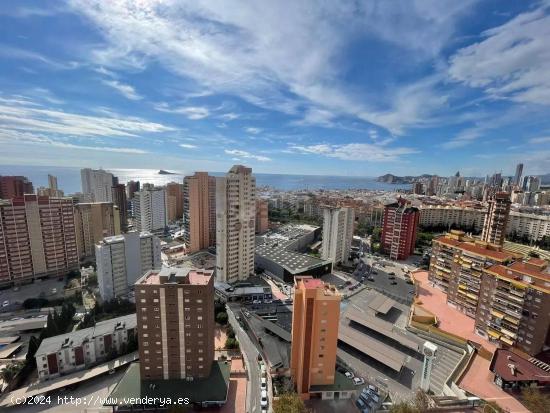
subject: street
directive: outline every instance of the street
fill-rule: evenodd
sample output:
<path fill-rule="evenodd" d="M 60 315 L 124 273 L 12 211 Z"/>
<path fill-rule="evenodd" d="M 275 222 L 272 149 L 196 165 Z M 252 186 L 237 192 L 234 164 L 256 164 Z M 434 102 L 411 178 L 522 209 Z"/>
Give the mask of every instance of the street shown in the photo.
<path fill-rule="evenodd" d="M 255 346 L 251 341 L 247 334 L 236 319 L 233 310 L 238 312 L 240 306 L 234 304 L 232 305 L 227 305 L 227 312 L 229 322 L 233 328 L 239 342 L 241 351 L 248 371 L 249 377 L 247 388 L 247 400 L 246 404 L 247 408 L 247 412 L 253 413 L 261 411 L 260 402 L 260 371 L 258 367 L 258 357 L 259 353 Z"/>

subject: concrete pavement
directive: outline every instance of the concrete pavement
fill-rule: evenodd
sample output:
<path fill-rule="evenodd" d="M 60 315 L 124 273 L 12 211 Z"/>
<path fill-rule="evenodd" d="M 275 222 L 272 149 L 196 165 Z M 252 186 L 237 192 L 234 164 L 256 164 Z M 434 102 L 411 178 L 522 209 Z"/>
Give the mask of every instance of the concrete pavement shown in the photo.
<path fill-rule="evenodd" d="M 261 411 L 260 400 L 260 372 L 257 360 L 259 353 L 257 349 L 239 323 L 236 319 L 233 311 L 238 312 L 240 307 L 237 305 L 232 305 L 228 304 L 227 309 L 228 319 L 234 330 L 240 345 L 240 348 L 249 374 L 249 378 L 247 388 L 247 394 L 246 411 L 252 413 L 259 412 Z"/>

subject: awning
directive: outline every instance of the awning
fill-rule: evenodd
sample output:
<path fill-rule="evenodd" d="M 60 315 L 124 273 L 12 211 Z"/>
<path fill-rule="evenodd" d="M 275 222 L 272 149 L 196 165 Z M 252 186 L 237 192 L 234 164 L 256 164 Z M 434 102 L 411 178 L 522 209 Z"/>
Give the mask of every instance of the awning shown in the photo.
<path fill-rule="evenodd" d="M 502 336 L 501 335 L 500 340 L 507 344 L 511 346 L 513 345 L 513 341 L 505 337 L 506 336 Z"/>
<path fill-rule="evenodd" d="M 491 315 L 492 315 L 501 319 L 505 316 L 504 313 L 502 313 L 496 310 L 491 310 Z"/>
<path fill-rule="evenodd" d="M 491 330 L 489 330 L 487 331 L 490 336 L 494 338 L 498 339 L 500 338 L 500 334 L 497 333 Z"/>

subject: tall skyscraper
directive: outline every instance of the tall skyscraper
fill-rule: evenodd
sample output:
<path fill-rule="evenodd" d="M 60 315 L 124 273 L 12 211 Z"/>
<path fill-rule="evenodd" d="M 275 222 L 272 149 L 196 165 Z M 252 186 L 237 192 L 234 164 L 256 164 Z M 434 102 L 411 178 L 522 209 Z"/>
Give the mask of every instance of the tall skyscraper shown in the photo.
<path fill-rule="evenodd" d="M 355 217 L 353 208 L 345 207 L 340 208 L 336 207 L 325 207 L 323 210 L 323 238 L 321 254 L 322 259 L 330 260 L 335 264 L 344 263 L 348 263 L 353 235 Z"/>
<path fill-rule="evenodd" d="M 140 182 L 131 180 L 126 183 L 127 191 L 127 199 L 130 200 L 134 197 L 134 194 L 140 190 Z"/>
<path fill-rule="evenodd" d="M 511 204 L 510 198 L 510 194 L 505 192 L 499 192 L 495 194 L 493 198 L 488 201 L 488 210 L 485 219 L 482 235 L 482 240 L 489 243 L 503 245 L 505 239 L 506 229 L 508 223 Z"/>
<path fill-rule="evenodd" d="M 126 295 L 137 279 L 149 270 L 160 269 L 162 265 L 160 244 L 160 240 L 150 233 L 131 232 L 121 235 L 105 238 L 95 246 L 96 253 L 97 275 L 100 293 L 103 300 L 107 300 Z"/>
<path fill-rule="evenodd" d="M 32 183 L 26 177 L 20 176 L 0 176 L 0 199 L 10 199 L 16 197 L 20 197 L 26 194 L 33 194 L 34 190 Z"/>
<path fill-rule="evenodd" d="M 183 218 L 183 184 L 172 182 L 166 185 L 167 204 L 168 208 L 167 218 L 168 222 L 179 220 Z"/>
<path fill-rule="evenodd" d="M 381 239 L 382 249 L 389 255 L 391 259 L 398 260 L 404 260 L 414 253 L 416 237 L 419 223 L 420 215 L 418 208 L 412 207 L 405 199 L 399 198 L 396 202 L 385 206 Z"/>
<path fill-rule="evenodd" d="M 32 194 L 5 200 L 0 200 L 0 285 L 15 284 L 49 276 L 58 276 L 65 275 L 72 270 L 78 269 L 79 263 L 75 230 L 73 203 L 72 198 L 60 198 L 40 197 Z"/>
<path fill-rule="evenodd" d="M 216 248 L 217 252 L 216 267 L 216 276 L 219 281 L 232 283 L 248 278 L 254 271 L 255 225 L 255 209 L 256 189 L 255 178 L 252 174 L 252 169 L 239 165 L 234 165 L 225 176 L 216 179 Z"/>
<path fill-rule="evenodd" d="M 438 177 L 436 176 L 432 176 L 430 179 L 426 193 L 426 195 L 431 196 L 433 196 L 437 194 L 438 184 Z"/>
<path fill-rule="evenodd" d="M 521 185 L 521 181 L 523 170 L 523 165 L 524 164 L 520 163 L 516 165 L 516 170 L 513 183 L 516 187 L 519 187 Z"/>
<path fill-rule="evenodd" d="M 523 180 L 523 184 L 522 187 L 525 191 L 530 192 L 535 192 L 539 190 L 540 188 L 540 180 L 541 179 L 536 176 L 525 176 Z"/>
<path fill-rule="evenodd" d="M 262 234 L 268 231 L 269 227 L 268 210 L 268 201 L 263 199 L 256 199 L 256 234 Z"/>
<path fill-rule="evenodd" d="M 163 232 L 167 224 L 166 213 L 166 192 L 164 188 L 155 187 L 149 184 L 144 184 L 140 191 L 135 193 L 132 202 L 132 206 L 136 229 L 141 232 L 146 231 L 148 232 L 159 233 Z"/>
<path fill-rule="evenodd" d="M 295 280 L 294 299 L 292 323 L 291 360 L 291 374 L 299 395 L 304 399 L 308 399 L 311 386 L 318 385 L 329 385 L 334 384 L 341 297 L 336 288 L 310 276 L 296 276 Z"/>
<path fill-rule="evenodd" d="M 192 176 L 187 176 L 184 178 L 183 199 L 184 239 L 189 252 L 195 252 L 216 245 L 216 178 L 205 172 L 197 172 Z"/>
<path fill-rule="evenodd" d="M 87 194 L 91 194 L 93 202 L 112 202 L 112 189 L 114 182 L 114 176 L 111 174 L 101 169 L 95 170 L 89 168 L 81 169 L 81 175 L 82 193 Z"/>
<path fill-rule="evenodd" d="M 140 359 L 140 371 L 142 380 L 194 379 L 207 378 L 210 374 L 214 360 L 214 278 L 211 271 L 175 268 L 164 268 L 160 271 L 149 271 L 135 283 L 136 312 L 138 319 L 138 335 Z"/>
<path fill-rule="evenodd" d="M 58 188 L 57 177 L 52 175 L 48 174 L 48 187 L 52 190 L 57 190 Z"/>
<path fill-rule="evenodd" d="M 80 203 L 75 205 L 74 214 L 75 212 L 75 224 L 78 250 L 80 258 L 87 257 L 93 257 L 95 253 L 95 244 L 102 240 L 103 238 L 120 234 L 120 221 L 118 209 L 111 203 Z"/>
<path fill-rule="evenodd" d="M 124 184 L 117 184 L 112 187 L 112 195 L 113 203 L 118 209 L 120 217 L 120 224 L 121 230 L 125 232 L 127 230 L 128 220 L 128 206 L 126 194 L 126 188 Z"/>

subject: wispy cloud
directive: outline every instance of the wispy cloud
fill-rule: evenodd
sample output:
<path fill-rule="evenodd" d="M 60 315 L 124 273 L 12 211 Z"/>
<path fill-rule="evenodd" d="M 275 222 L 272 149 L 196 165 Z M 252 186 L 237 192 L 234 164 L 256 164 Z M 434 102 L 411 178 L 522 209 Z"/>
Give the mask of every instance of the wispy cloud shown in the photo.
<path fill-rule="evenodd" d="M 350 42 L 362 36 L 376 36 L 396 46 L 413 58 L 433 58 L 451 37 L 459 19 L 467 13 L 474 1 L 414 3 L 412 7 L 406 0 L 399 5 L 367 4 L 352 5 L 339 2 L 269 2 L 258 8 L 254 2 L 244 1 L 239 6 L 208 2 L 185 1 L 162 3 L 137 3 L 133 1 L 69 0 L 73 10 L 86 16 L 104 36 L 105 44 L 94 49 L 90 55 L 94 63 L 102 66 L 143 69 L 151 62 L 159 63 L 172 72 L 194 82 L 201 88 L 215 93 L 236 95 L 250 104 L 302 118 L 304 123 L 330 124 L 331 116 L 349 116 L 379 125 L 395 133 L 402 134 L 407 127 L 422 125 L 446 100 L 435 92 L 435 84 L 431 82 L 416 82 L 402 91 L 398 90 L 385 94 L 385 102 L 370 98 L 368 93 L 355 93 L 340 79 L 345 69 L 341 64 L 341 53 Z M 196 120 L 204 115 L 193 115 Z"/>
<path fill-rule="evenodd" d="M 63 136 L 94 136 L 117 137 L 136 137 L 143 133 L 156 133 L 172 131 L 172 127 L 134 117 L 126 117 L 112 114 L 108 116 L 96 116 L 79 114 L 38 106 L 34 102 L 17 98 L 2 98 L 0 102 L 0 122 L 3 128 L 21 131 L 31 131 L 56 134 Z"/>
<path fill-rule="evenodd" d="M 255 127 L 249 127 L 245 128 L 245 131 L 250 134 L 254 134 L 254 135 L 258 134 L 263 131 L 263 129 Z"/>
<path fill-rule="evenodd" d="M 531 11 L 518 15 L 502 25 L 488 30 L 483 33 L 484 40 L 459 50 L 450 60 L 449 73 L 454 80 L 462 82 L 472 87 L 481 88 L 488 94 L 496 98 L 507 98 L 520 102 L 550 105 L 550 49 L 547 42 L 550 37 L 550 4 L 542 1 L 539 7 Z"/>
<path fill-rule="evenodd" d="M 23 49 L 11 46 L 0 44 L 0 57 L 10 59 L 25 60 L 29 60 L 37 62 L 58 70 L 70 70 L 78 68 L 80 65 L 77 61 L 61 62 L 47 57 L 37 52 L 31 50 Z"/>
<path fill-rule="evenodd" d="M 528 142 L 532 144 L 539 144 L 550 143 L 550 136 L 546 136 L 542 137 L 530 138 Z"/>
<path fill-rule="evenodd" d="M 289 149 L 299 153 L 320 155 L 333 158 L 352 161 L 364 161 L 383 162 L 399 160 L 402 156 L 411 154 L 418 153 L 416 149 L 404 147 L 395 147 L 391 148 L 380 145 L 361 143 L 352 143 L 343 145 L 321 144 L 305 146 L 300 145 L 292 146 Z"/>
<path fill-rule="evenodd" d="M 102 83 L 118 91 L 128 99 L 133 100 L 141 100 L 143 97 L 138 94 L 133 86 L 123 83 L 117 80 L 102 80 Z"/>
<path fill-rule="evenodd" d="M 197 145 L 189 144 L 180 144 L 178 145 L 182 148 L 189 149 L 193 149 L 197 148 Z"/>
<path fill-rule="evenodd" d="M 191 120 L 198 120 L 206 118 L 210 115 L 210 111 L 207 107 L 201 106 L 184 106 L 172 107 L 165 102 L 155 105 L 155 109 L 159 111 L 170 113 L 178 114 L 182 114 Z"/>
<path fill-rule="evenodd" d="M 229 155 L 233 155 L 240 158 L 251 159 L 253 159 L 259 161 L 271 161 L 271 158 L 264 156 L 260 155 L 256 155 L 246 151 L 240 150 L 235 150 L 237 149 L 233 150 L 225 150 L 224 152 Z"/>

